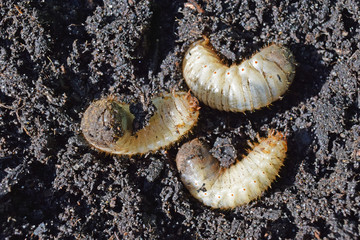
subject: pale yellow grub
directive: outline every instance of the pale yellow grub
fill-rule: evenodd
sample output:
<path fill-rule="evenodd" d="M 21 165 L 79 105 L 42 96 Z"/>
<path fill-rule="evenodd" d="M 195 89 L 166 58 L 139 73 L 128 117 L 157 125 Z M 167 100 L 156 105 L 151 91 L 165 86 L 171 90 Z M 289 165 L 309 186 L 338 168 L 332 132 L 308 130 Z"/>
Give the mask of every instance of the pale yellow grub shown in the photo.
<path fill-rule="evenodd" d="M 219 162 L 209 153 L 209 150 L 198 138 L 184 144 L 180 149 L 176 158 L 177 167 L 180 172 L 183 183 L 193 196 L 208 206 L 215 208 L 230 209 L 247 203 L 261 196 L 264 191 L 268 188 L 278 175 L 280 169 L 286 156 L 287 146 L 286 140 L 282 133 L 271 131 L 267 138 L 259 138 L 259 143 L 254 146 L 247 156 L 230 167 L 225 169 L 220 168 Z"/>
<path fill-rule="evenodd" d="M 187 84 L 196 97 L 206 105 L 219 110 L 238 112 L 251 111 L 268 105 L 274 101 L 278 100 L 286 91 L 294 79 L 295 71 L 295 60 L 292 54 L 288 48 L 274 44 L 264 48 L 252 57 L 238 65 L 233 65 L 229 67 L 223 64 L 210 45 L 208 39 L 204 39 L 196 42 L 192 44 L 186 53 L 183 62 L 183 75 Z"/>
<path fill-rule="evenodd" d="M 111 98 L 106 98 L 93 102 L 84 113 L 81 124 L 83 135 L 90 144 L 99 150 L 113 154 L 123 154 L 127 155 L 142 154 L 150 151 L 154 151 L 167 146 L 177 141 L 191 129 L 196 124 L 199 113 L 198 101 L 188 93 L 182 92 L 177 92 L 173 93 L 167 93 L 160 97 L 154 98 L 152 101 L 157 110 L 149 121 L 148 125 L 142 129 L 134 133 L 132 131 L 132 125 L 134 118 L 129 109 L 129 105 L 118 102 Z"/>

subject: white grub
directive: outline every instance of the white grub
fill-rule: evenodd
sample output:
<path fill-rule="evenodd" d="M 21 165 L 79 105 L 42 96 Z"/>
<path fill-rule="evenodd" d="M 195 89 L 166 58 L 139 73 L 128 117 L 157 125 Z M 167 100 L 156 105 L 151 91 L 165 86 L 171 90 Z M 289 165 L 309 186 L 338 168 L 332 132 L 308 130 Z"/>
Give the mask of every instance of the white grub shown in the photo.
<path fill-rule="evenodd" d="M 177 141 L 183 136 L 191 130 L 198 120 L 199 111 L 198 102 L 196 98 L 185 92 L 166 93 L 165 94 L 152 100 L 156 110 L 154 114 L 150 119 L 148 125 L 134 133 L 132 131 L 132 125 L 134 118 L 129 109 L 129 105 L 121 103 L 110 97 L 93 102 L 84 113 L 81 124 L 82 131 L 85 138 L 92 146 L 102 151 L 113 154 L 122 154 L 127 155 L 142 154 L 168 146 Z"/>
<path fill-rule="evenodd" d="M 202 143 L 198 138 L 184 144 L 180 149 L 177 155 L 176 160 L 177 167 L 180 172 L 181 178 L 186 187 L 194 197 L 212 208 L 231 209 L 249 202 L 261 196 L 264 191 L 268 188 L 278 175 L 280 169 L 286 156 L 287 147 L 287 143 L 283 134 L 279 132 L 270 131 L 267 138 L 259 138 L 259 143 L 254 145 L 248 155 L 230 167 L 225 169 L 220 167 L 219 163 L 209 152 L 209 148 Z"/>
<path fill-rule="evenodd" d="M 192 44 L 186 53 L 183 62 L 183 75 L 187 84 L 196 97 L 202 102 L 212 108 L 220 110 L 236 112 L 252 111 L 268 105 L 274 101 L 278 100 L 286 91 L 294 78 L 295 72 L 295 60 L 289 49 L 283 46 L 273 44 L 264 48 L 249 59 L 244 61 L 238 65 L 233 65 L 229 67 L 223 64 L 212 48 L 207 38 L 200 40 Z"/>

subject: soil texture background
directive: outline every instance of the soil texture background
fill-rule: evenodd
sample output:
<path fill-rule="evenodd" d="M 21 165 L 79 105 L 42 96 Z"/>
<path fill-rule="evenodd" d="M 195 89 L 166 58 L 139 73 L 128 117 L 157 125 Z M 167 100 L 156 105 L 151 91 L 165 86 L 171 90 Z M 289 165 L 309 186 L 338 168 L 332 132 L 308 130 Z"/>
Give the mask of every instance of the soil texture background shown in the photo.
<path fill-rule="evenodd" d="M 285 1 L 250 0 L 238 1 L 203 0 L 175 1 L 103 0 L 32 0 L 26 1 L 0 0 L 0 239 L 278 239 L 355 239 L 360 237 L 360 182 L 360 95 L 359 91 L 360 65 L 360 4 L 359 0 Z M 169 148 L 140 156 L 129 157 L 106 155 L 90 147 L 81 134 L 80 124 L 82 115 L 91 102 L 105 96 L 113 95 L 142 109 L 139 123 L 151 112 L 150 98 L 174 90 L 188 91 L 181 72 L 182 59 L 190 44 L 204 36 L 209 37 L 211 43 L 226 64 L 238 63 L 268 44 L 275 42 L 288 46 L 296 57 L 297 65 L 295 80 L 282 100 L 274 102 L 270 107 L 244 114 L 220 112 L 201 105 L 199 122 L 191 134 Z M 261 197 L 247 205 L 226 211 L 211 209 L 203 205 L 191 196 L 180 180 L 175 161 L 178 148 L 186 141 L 199 137 L 213 147 L 212 153 L 227 165 L 246 153 L 247 140 L 254 141 L 258 132 L 263 137 L 270 128 L 286 132 L 288 141 L 288 156 L 277 180 Z M 225 142 L 234 154 L 223 158 L 222 147 L 217 145 Z"/>

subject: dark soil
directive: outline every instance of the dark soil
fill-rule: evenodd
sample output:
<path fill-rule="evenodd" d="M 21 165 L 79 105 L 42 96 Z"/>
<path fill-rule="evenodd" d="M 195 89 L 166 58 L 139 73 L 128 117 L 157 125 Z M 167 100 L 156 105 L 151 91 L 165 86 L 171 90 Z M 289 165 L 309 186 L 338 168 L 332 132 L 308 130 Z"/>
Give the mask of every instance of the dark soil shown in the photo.
<path fill-rule="evenodd" d="M 360 95 L 359 91 L 360 65 L 360 4 L 358 0 L 288 1 L 249 0 L 241 1 L 197 1 L 79 0 L 32 0 L 28 1 L 0 0 L 0 239 L 51 239 L 55 238 L 82 239 L 355 239 L 360 237 L 359 217 L 360 205 Z M 203 35 L 208 36 L 213 46 L 227 63 L 239 62 L 269 43 L 275 42 L 287 45 L 293 52 L 298 63 L 295 80 L 282 100 L 274 103 L 268 108 L 245 114 L 219 112 L 202 105 L 199 122 L 192 134 L 170 148 L 141 156 L 124 157 L 107 155 L 90 148 L 82 136 L 80 126 L 82 114 L 92 101 L 111 94 L 129 102 L 141 102 L 146 107 L 152 97 L 166 91 L 177 90 L 188 90 L 181 73 L 182 58 L 189 45 Z M 245 153 L 246 140 L 255 140 L 258 132 L 263 137 L 270 128 L 288 132 L 288 156 L 279 178 L 260 199 L 230 211 L 214 210 L 204 206 L 190 195 L 180 180 L 174 159 L 181 144 L 196 137 L 206 140 L 213 149 L 216 139 L 226 139 L 235 149 L 238 157 Z"/>

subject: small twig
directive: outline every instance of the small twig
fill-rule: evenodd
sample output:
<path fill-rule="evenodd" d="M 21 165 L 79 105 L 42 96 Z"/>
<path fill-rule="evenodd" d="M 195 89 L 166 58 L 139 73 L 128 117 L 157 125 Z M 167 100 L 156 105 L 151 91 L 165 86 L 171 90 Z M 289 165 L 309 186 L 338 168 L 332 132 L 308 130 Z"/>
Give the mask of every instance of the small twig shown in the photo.
<path fill-rule="evenodd" d="M 3 104 L 0 102 L 0 107 L 12 110 L 14 110 L 13 107 L 7 106 Z"/>
<path fill-rule="evenodd" d="M 17 117 L 17 118 L 25 132 L 29 137 L 33 137 L 32 136 L 26 128 L 24 123 L 21 120 L 19 114 L 19 110 L 21 110 L 25 105 L 25 101 L 23 101 L 23 105 L 22 103 L 21 107 L 16 108 L 15 113 Z M 22 100 L 23 99 L 19 99 L 18 105 L 20 105 L 20 104 Z"/>
<path fill-rule="evenodd" d="M 16 5 L 14 5 L 19 14 L 22 15 L 23 13 L 20 8 Z"/>
<path fill-rule="evenodd" d="M 19 109 L 20 110 L 25 106 L 25 102 L 24 101 L 22 105 L 20 106 L 22 107 L 16 107 L 16 108 L 5 105 L 4 104 L 0 102 L 0 107 L 8 109 L 14 111 L 18 121 L 25 132 L 28 136 L 32 137 L 32 136 L 26 128 L 24 124 L 21 120 L 19 113 Z M 22 99 L 19 99 L 19 100 L 17 105 L 19 106 L 22 101 Z"/>
<path fill-rule="evenodd" d="M 205 12 L 198 3 L 197 3 L 193 0 L 189 0 L 189 2 L 185 3 L 184 6 L 192 9 L 196 9 L 199 13 L 203 13 Z"/>
<path fill-rule="evenodd" d="M 114 234 L 117 240 L 120 240 L 115 231 Z"/>

